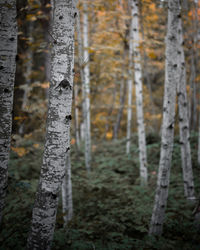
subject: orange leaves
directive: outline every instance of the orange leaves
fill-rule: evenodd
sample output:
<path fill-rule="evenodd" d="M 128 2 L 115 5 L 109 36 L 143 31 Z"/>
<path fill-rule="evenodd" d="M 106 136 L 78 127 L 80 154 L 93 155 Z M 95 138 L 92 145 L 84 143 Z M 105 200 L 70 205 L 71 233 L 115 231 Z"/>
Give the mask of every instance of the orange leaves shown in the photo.
<path fill-rule="evenodd" d="M 153 52 L 149 52 L 148 55 L 148 57 L 152 59 L 156 59 L 157 57 L 155 53 Z"/>
<path fill-rule="evenodd" d="M 20 157 L 22 157 L 28 153 L 29 151 L 23 147 L 11 147 L 11 150 L 16 153 L 18 153 L 16 154 Z"/>
<path fill-rule="evenodd" d="M 111 138 L 112 140 L 113 134 L 112 132 L 111 132 L 107 132 L 106 135 L 106 139 L 110 140 Z"/>
<path fill-rule="evenodd" d="M 72 138 L 71 141 L 71 145 L 74 145 L 76 141 L 75 138 Z"/>
<path fill-rule="evenodd" d="M 33 14 L 27 14 L 26 18 L 28 22 L 29 21 L 35 21 L 37 19 L 35 15 Z"/>
<path fill-rule="evenodd" d="M 37 149 L 38 149 L 40 145 L 36 143 L 37 144 L 33 144 L 33 147 Z"/>

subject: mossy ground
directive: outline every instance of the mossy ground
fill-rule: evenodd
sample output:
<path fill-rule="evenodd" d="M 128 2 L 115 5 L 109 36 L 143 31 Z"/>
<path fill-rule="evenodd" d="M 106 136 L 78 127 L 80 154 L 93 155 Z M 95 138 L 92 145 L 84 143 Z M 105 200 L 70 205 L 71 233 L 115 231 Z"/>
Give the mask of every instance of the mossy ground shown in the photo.
<path fill-rule="evenodd" d="M 171 172 L 169 196 L 163 233 L 162 237 L 148 237 L 148 230 L 154 199 L 160 150 L 160 139 L 155 135 L 150 135 L 147 137 L 148 147 L 148 159 L 149 183 L 148 187 L 141 187 L 139 177 L 139 167 L 137 141 L 136 136 L 133 136 L 130 155 L 125 155 L 125 140 L 98 142 L 93 142 L 92 152 L 93 150 L 92 170 L 90 176 L 87 175 L 84 165 L 84 155 L 83 150 L 77 151 L 74 145 L 71 153 L 73 194 L 74 216 L 67 228 L 63 228 L 63 221 L 62 217 L 61 204 L 59 204 L 56 227 L 52 249 L 89 250 L 156 249 L 200 249 L 200 234 L 194 224 L 194 219 L 192 213 L 195 205 L 188 202 L 184 197 L 181 164 L 180 149 L 177 137 L 175 140 Z M 9 183 L 3 222 L 0 235 L 0 250 L 14 249 L 25 250 L 27 235 L 30 227 L 31 215 L 41 166 L 43 149 L 42 142 L 34 139 L 23 139 L 18 137 L 13 143 L 13 147 L 21 147 L 26 149 L 26 154 L 20 158 L 14 151 L 11 151 L 11 155 L 9 171 Z M 197 134 L 193 134 L 191 138 L 193 164 L 194 170 L 196 192 L 199 196 L 200 170 L 197 165 Z"/>

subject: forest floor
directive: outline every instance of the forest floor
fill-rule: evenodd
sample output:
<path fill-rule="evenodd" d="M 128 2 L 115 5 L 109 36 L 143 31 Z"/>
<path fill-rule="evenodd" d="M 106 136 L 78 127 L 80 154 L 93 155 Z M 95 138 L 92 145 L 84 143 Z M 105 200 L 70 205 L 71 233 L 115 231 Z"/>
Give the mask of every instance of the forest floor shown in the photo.
<path fill-rule="evenodd" d="M 139 166 L 137 142 L 137 137 L 133 135 L 130 155 L 125 155 L 125 140 L 93 142 L 92 151 L 93 151 L 92 170 L 88 178 L 84 165 L 84 155 L 83 150 L 77 151 L 75 146 L 72 147 L 71 157 L 72 171 L 74 216 L 67 228 L 63 228 L 61 202 L 59 206 L 52 250 L 94 250 L 157 249 L 161 250 L 176 249 L 200 249 L 200 232 L 195 224 L 192 212 L 195 206 L 184 198 L 180 151 L 178 138 L 175 138 L 170 183 L 169 196 L 163 233 L 162 237 L 148 237 L 148 229 L 151 217 L 155 193 L 160 147 L 160 137 L 150 134 L 147 138 L 148 148 L 148 159 L 149 183 L 148 187 L 141 187 L 139 177 Z M 13 135 L 9 172 L 9 181 L 4 218 L 0 234 L 0 250 L 17 249 L 25 249 L 27 235 L 30 228 L 31 215 L 41 166 L 43 149 L 42 139 L 38 140 L 31 137 L 22 138 Z M 198 198 L 200 189 L 200 170 L 197 165 L 197 134 L 192 134 L 191 141 L 196 193 Z"/>

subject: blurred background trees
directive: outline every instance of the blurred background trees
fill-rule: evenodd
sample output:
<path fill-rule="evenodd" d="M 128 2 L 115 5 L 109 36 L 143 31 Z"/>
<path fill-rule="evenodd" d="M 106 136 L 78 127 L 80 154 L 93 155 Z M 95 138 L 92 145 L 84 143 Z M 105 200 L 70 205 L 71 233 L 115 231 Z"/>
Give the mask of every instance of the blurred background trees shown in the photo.
<path fill-rule="evenodd" d="M 163 106 L 165 73 L 165 41 L 167 26 L 167 1 L 147 0 L 138 1 L 139 46 L 137 46 L 138 52 L 133 52 L 133 59 L 130 64 L 131 16 L 131 10 L 127 0 L 101 0 L 87 1 L 79 0 L 78 5 L 80 23 L 76 24 L 75 44 L 74 93 L 72 112 L 71 138 L 72 152 L 71 158 L 74 207 L 74 214 L 78 214 L 78 218 L 72 219 L 72 224 L 77 229 L 78 222 L 88 211 L 88 215 L 83 220 L 85 224 L 81 224 L 85 238 L 93 237 L 97 231 L 105 234 L 105 227 L 118 233 L 112 239 L 120 237 L 121 233 L 132 237 L 133 231 L 129 228 L 135 228 L 139 238 L 143 237 L 147 231 L 152 211 L 153 201 L 152 190 L 155 190 L 160 150 L 160 137 L 162 129 Z M 11 153 L 11 163 L 10 177 L 13 183 L 24 183 L 31 186 L 28 192 L 32 194 L 35 189 L 38 176 L 39 161 L 43 147 L 45 133 L 47 108 L 47 101 L 50 77 L 50 52 L 52 45 L 55 41 L 50 29 L 51 15 L 51 0 L 17 0 L 18 39 L 18 53 L 16 59 L 17 65 L 14 95 L 13 130 Z M 188 97 L 189 131 L 192 139 L 191 158 L 194 169 L 194 179 L 199 177 L 199 171 L 197 167 L 197 138 L 199 127 L 199 81 L 200 77 L 199 66 L 199 27 L 200 5 L 199 1 L 185 0 L 182 4 L 183 47 L 185 54 L 186 88 Z M 127 82 L 130 78 L 130 67 L 132 76 L 137 72 L 134 66 L 135 53 L 140 55 L 140 60 L 143 91 L 143 114 L 146 137 L 146 144 L 148 159 L 148 188 L 140 187 L 138 137 L 137 131 L 138 127 L 135 83 L 133 78 L 133 88 L 128 88 Z M 173 221 L 177 214 L 185 218 L 189 218 L 188 212 L 192 208 L 182 200 L 179 204 L 169 197 L 169 206 L 174 205 L 178 207 L 179 211 L 175 213 L 173 209 L 166 212 L 169 220 Z M 179 131 L 178 115 L 176 115 L 174 124 L 175 138 L 172 166 L 181 166 L 180 142 L 177 138 Z M 172 173 L 172 186 L 179 191 L 173 197 L 181 198 L 183 185 L 179 170 L 175 169 Z M 127 215 L 131 213 L 128 208 L 123 210 L 118 200 L 122 200 L 124 207 L 135 202 L 131 197 L 135 195 L 136 203 L 142 210 L 138 211 L 136 205 L 131 205 L 135 222 L 138 214 L 138 221 L 134 227 L 133 219 Z M 127 118 L 128 110 L 132 112 L 130 134 L 127 138 L 130 143 L 129 155 L 126 155 Z M 65 207 L 63 211 L 58 213 L 58 228 L 63 228 L 63 217 L 68 220 Z M 106 216 L 100 219 L 94 210 L 109 214 L 114 220 L 110 221 Z M 92 178 L 88 180 L 84 168 L 91 169 Z M 117 200 L 109 202 L 103 196 L 104 194 Z M 142 204 L 148 202 L 152 203 L 148 211 Z M 88 36 L 88 43 L 83 43 L 86 32 Z M 96 228 L 91 222 L 95 216 Z M 128 201 L 123 200 L 124 192 L 127 196 Z M 116 204 L 121 210 L 115 211 Z M 86 87 L 86 75 L 89 75 Z M 186 211 L 180 211 L 185 205 Z M 176 101 L 175 108 L 177 112 L 178 106 Z M 200 136 L 199 138 L 199 153 L 200 151 Z M 28 210 L 24 209 L 30 218 Z M 121 228 L 124 223 L 127 228 Z M 173 231 L 168 226 L 169 233 Z M 113 187 L 108 185 L 113 182 Z M 72 233 L 75 238 L 80 238 Z M 121 215 L 117 218 L 116 213 Z M 105 225 L 101 224 L 104 219 Z M 176 177 L 178 182 L 176 186 Z"/>

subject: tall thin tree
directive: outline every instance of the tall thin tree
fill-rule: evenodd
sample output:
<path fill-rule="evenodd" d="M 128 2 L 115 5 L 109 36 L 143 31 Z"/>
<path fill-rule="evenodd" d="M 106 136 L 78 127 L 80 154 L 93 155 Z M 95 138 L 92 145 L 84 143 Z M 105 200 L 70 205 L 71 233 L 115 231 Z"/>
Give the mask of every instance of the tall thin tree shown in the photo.
<path fill-rule="evenodd" d="M 192 199 L 194 198 L 194 183 L 193 179 L 192 162 L 191 158 L 190 139 L 189 123 L 188 108 L 187 96 L 186 85 L 186 79 L 185 58 L 183 46 L 182 23 L 181 16 L 178 21 L 179 21 L 179 28 L 178 32 L 179 36 L 178 38 L 179 46 L 179 52 L 178 50 L 179 58 L 179 79 L 177 87 L 178 104 L 179 110 L 179 123 L 180 139 L 181 151 L 182 167 L 183 171 L 184 187 L 185 198 Z"/>
<path fill-rule="evenodd" d="M 17 43 L 17 39 L 16 4 L 16 0 L 1 0 L 0 16 L 1 20 L 0 25 L 0 174 L 1 178 L 0 183 L 0 225 L 1 223 L 6 193 L 8 173 L 8 166 L 10 145 L 12 124 L 13 95 L 14 91 L 14 86 L 16 65 Z"/>
<path fill-rule="evenodd" d="M 140 165 L 140 172 L 141 184 L 147 184 L 147 180 L 148 176 L 147 171 L 147 157 L 146 148 L 145 127 L 144 122 L 143 107 L 143 103 L 142 82 L 142 77 L 141 58 L 140 51 L 139 44 L 140 46 L 139 27 L 139 18 L 138 1 L 136 0 L 131 0 L 131 13 L 133 21 L 133 27 L 132 25 L 133 33 L 133 45 L 134 67 L 134 79 L 135 83 L 136 99 L 137 114 L 138 136 L 139 151 Z"/>
<path fill-rule="evenodd" d="M 84 77 L 84 94 L 85 98 L 84 103 L 84 118 L 85 138 L 85 163 L 87 171 L 89 172 L 91 167 L 91 137 L 90 126 L 91 128 L 90 121 L 90 77 L 89 58 L 89 53 L 88 48 L 89 50 L 88 30 L 88 7 L 86 2 L 84 2 L 83 5 L 83 55 L 83 59 L 84 63 L 83 67 Z"/>
<path fill-rule="evenodd" d="M 179 20 L 181 16 L 180 1 L 178 0 L 168 0 L 168 22 L 167 26 L 166 47 L 165 75 L 165 85 L 164 96 L 163 115 L 162 134 L 161 151 L 159 169 L 155 199 L 153 211 L 151 221 L 149 233 L 150 234 L 160 235 L 162 233 L 165 211 L 167 203 L 168 192 L 170 171 L 172 154 L 174 133 L 175 111 L 176 93 L 176 89 L 178 84 L 179 78 L 179 62 L 180 58 L 179 53 L 179 37 L 178 33 L 179 27 Z"/>
<path fill-rule="evenodd" d="M 52 44 L 51 76 L 51 80 L 49 94 L 49 99 L 47 123 L 46 139 L 40 178 L 33 211 L 31 228 L 27 244 L 27 249 L 50 250 L 54 231 L 57 210 L 58 200 L 62 182 L 65 175 L 66 157 L 70 147 L 70 126 L 72 101 L 73 83 L 74 61 L 74 32 L 75 20 L 77 13 L 74 0 L 55 0 L 54 2 L 52 20 L 52 29 L 51 33 L 53 39 Z"/>

